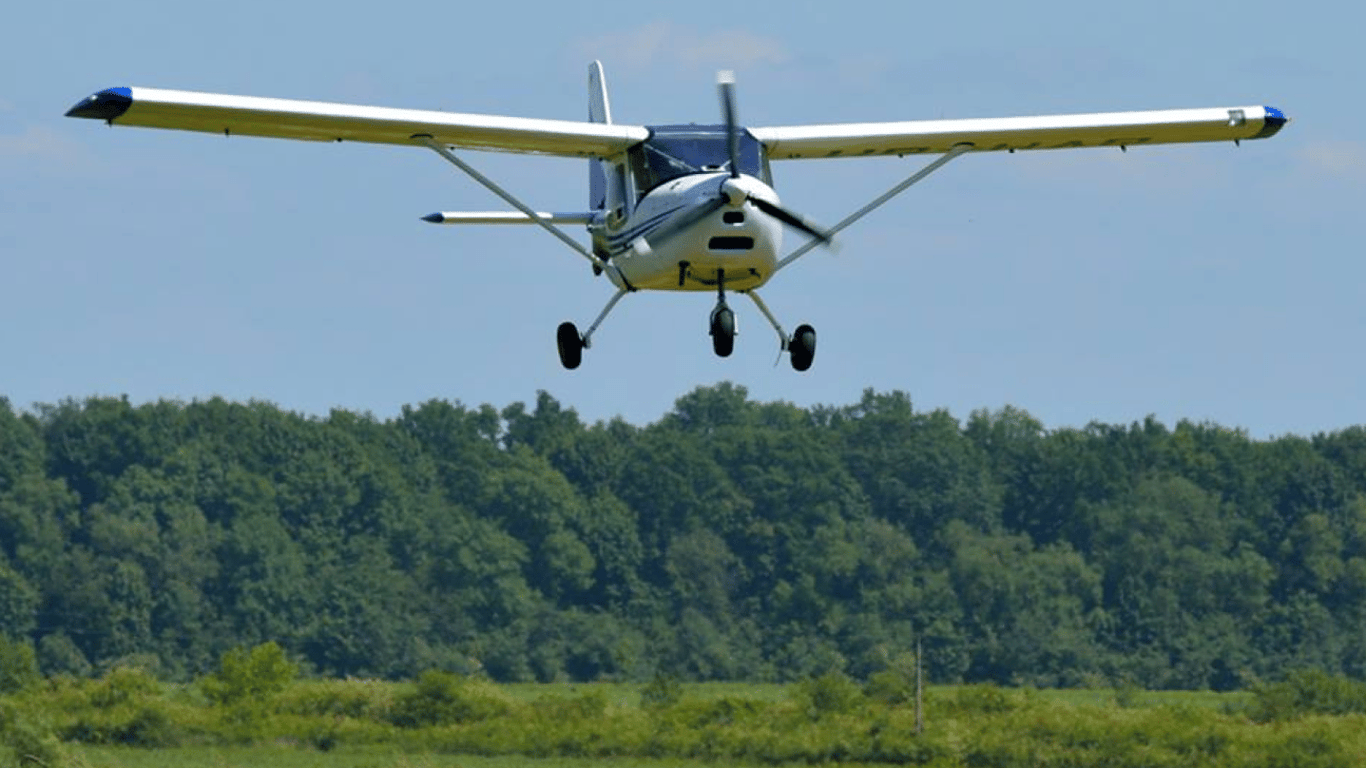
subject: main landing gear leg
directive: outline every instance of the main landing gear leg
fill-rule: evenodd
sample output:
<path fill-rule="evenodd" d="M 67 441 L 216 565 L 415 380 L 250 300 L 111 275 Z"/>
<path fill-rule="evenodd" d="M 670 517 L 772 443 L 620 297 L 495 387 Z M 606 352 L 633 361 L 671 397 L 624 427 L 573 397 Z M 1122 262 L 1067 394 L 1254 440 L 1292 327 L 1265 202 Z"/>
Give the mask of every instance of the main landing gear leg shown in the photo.
<path fill-rule="evenodd" d="M 792 367 L 799 372 L 808 370 L 813 363 L 816 346 L 816 336 L 814 328 L 807 324 L 800 324 L 790 338 L 785 331 L 756 292 L 750 290 L 747 294 L 778 334 L 780 342 L 780 350 L 788 353 Z"/>
<path fill-rule="evenodd" d="M 709 332 L 712 338 L 713 347 L 715 354 L 721 357 L 728 357 L 733 352 L 734 338 L 737 332 L 737 327 L 734 313 L 728 306 L 725 300 L 724 287 L 724 269 L 718 269 L 717 274 L 718 299 L 716 307 L 711 312 L 709 324 Z"/>
<path fill-rule="evenodd" d="M 612 297 L 585 333 L 581 335 L 573 322 L 564 322 L 557 328 L 557 347 L 562 365 L 567 369 L 576 369 L 581 363 L 583 350 L 591 346 L 591 336 L 625 294 L 629 292 L 629 288 L 621 287 Z"/>

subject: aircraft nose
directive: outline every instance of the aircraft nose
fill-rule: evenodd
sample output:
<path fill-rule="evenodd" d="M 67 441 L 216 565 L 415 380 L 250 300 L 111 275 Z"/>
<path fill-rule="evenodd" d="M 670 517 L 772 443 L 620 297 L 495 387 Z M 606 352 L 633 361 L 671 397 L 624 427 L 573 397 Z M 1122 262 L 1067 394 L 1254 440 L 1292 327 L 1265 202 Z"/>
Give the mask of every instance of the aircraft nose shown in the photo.
<path fill-rule="evenodd" d="M 133 102 L 131 89 L 126 87 L 117 87 L 103 90 L 94 94 L 79 102 L 64 114 L 68 117 L 73 117 L 104 120 L 108 121 L 116 119 L 124 114 Z"/>

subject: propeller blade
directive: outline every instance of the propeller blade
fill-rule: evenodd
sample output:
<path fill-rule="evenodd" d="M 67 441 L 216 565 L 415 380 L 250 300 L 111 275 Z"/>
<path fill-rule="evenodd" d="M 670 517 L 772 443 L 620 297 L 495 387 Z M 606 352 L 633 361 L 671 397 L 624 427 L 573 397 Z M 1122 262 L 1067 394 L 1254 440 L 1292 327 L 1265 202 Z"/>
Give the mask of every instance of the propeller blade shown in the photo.
<path fill-rule="evenodd" d="M 739 162 L 739 140 L 735 102 L 735 80 L 733 71 L 727 71 L 718 72 L 718 89 L 721 102 L 723 117 L 727 133 L 729 159 L 732 179 L 740 177 Z"/>
<path fill-rule="evenodd" d="M 824 229 L 804 218 L 766 200 L 750 196 L 749 201 L 765 213 L 827 245 L 832 242 L 833 235 Z"/>

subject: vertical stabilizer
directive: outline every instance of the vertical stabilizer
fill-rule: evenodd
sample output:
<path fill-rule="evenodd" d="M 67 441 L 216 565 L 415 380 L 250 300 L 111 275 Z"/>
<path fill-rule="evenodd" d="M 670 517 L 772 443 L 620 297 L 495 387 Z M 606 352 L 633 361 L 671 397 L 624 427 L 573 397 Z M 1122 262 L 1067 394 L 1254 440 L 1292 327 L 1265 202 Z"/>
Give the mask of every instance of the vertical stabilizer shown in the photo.
<path fill-rule="evenodd" d="M 588 117 L 590 122 L 612 124 L 610 105 L 603 69 L 600 61 L 593 61 L 589 66 L 589 112 Z"/>
<path fill-rule="evenodd" d="M 611 123 L 610 104 L 603 69 L 600 61 L 594 61 L 589 65 L 588 78 L 588 120 L 597 123 Z M 606 208 L 608 193 L 608 179 L 611 172 L 610 164 L 604 160 L 592 159 L 590 163 L 589 194 L 589 206 L 591 210 L 600 210 Z"/>

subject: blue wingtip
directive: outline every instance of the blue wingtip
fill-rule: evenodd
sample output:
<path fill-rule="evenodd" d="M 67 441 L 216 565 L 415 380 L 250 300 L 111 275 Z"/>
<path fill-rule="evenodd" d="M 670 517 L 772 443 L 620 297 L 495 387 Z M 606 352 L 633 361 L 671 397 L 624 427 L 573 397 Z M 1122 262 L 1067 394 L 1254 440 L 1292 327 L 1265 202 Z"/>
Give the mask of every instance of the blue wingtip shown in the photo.
<path fill-rule="evenodd" d="M 442 223 L 444 220 L 444 216 L 440 213 L 432 213 L 420 218 L 424 221 L 431 223 Z"/>
<path fill-rule="evenodd" d="M 64 114 L 69 117 L 74 117 L 112 121 L 123 115 L 133 103 L 131 88 L 125 87 L 116 87 L 103 90 L 94 94 L 79 102 Z"/>
<path fill-rule="evenodd" d="M 1274 135 L 1281 130 L 1288 121 L 1288 119 L 1281 110 L 1270 106 L 1264 106 L 1265 113 L 1263 128 L 1254 138 L 1266 138 Z"/>

